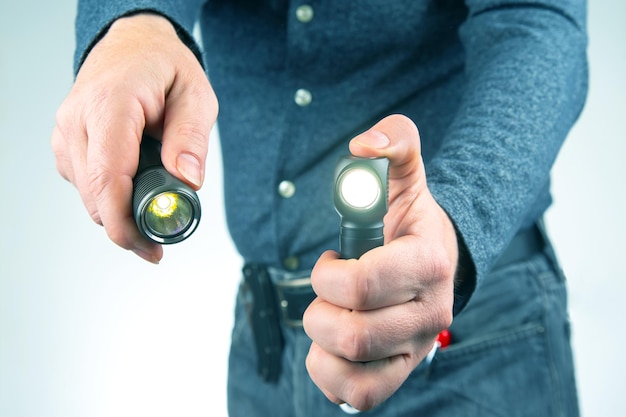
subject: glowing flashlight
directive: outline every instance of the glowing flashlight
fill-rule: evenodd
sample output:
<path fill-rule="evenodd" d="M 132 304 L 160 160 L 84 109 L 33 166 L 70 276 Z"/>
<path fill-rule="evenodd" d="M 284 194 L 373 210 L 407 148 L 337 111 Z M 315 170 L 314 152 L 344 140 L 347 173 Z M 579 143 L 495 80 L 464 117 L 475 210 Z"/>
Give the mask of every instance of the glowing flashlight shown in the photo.
<path fill-rule="evenodd" d="M 200 203 L 197 195 L 193 189 L 167 172 L 162 163 L 160 155 L 161 151 L 161 143 L 154 138 L 144 135 L 141 145 L 138 169 L 133 181 L 133 196 L 132 201 L 134 218 L 139 229 L 146 237 L 158 243 L 169 244 L 180 242 L 190 236 L 198 226 L 201 212 Z"/>
<path fill-rule="evenodd" d="M 351 156 L 346 156 L 339 159 L 335 169 L 335 182 L 334 203 L 337 211 L 341 218 L 340 241 L 340 254 L 343 259 L 359 258 L 362 254 L 375 247 L 383 245 L 383 218 L 387 211 L 388 199 L 388 169 L 389 163 L 387 158 L 363 158 Z"/>

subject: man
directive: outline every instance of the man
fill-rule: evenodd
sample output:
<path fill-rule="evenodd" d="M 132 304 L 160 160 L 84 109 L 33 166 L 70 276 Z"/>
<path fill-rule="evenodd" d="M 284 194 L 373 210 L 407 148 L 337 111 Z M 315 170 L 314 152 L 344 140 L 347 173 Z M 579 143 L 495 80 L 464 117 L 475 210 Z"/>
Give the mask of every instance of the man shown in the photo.
<path fill-rule="evenodd" d="M 168 171 L 198 189 L 202 184 L 208 136 L 218 113 L 224 165 L 225 195 L 230 233 L 246 263 L 233 332 L 229 376 L 229 411 L 232 416 L 272 416 L 343 415 L 356 409 L 378 416 L 450 415 L 577 415 L 578 409 L 568 329 L 565 283 L 540 221 L 550 203 L 549 171 L 562 143 L 581 110 L 586 94 L 585 1 L 534 0 L 529 2 L 480 0 L 402 1 L 184 1 L 135 0 L 114 3 L 86 0 L 78 2 L 76 84 L 59 110 L 52 141 L 60 174 L 75 184 L 94 221 L 103 225 L 112 241 L 154 263 L 163 255 L 160 247 L 143 239 L 132 222 L 130 196 L 143 132 L 163 140 L 162 160 Z M 389 159 L 389 210 L 384 222 L 385 244 L 356 260 L 341 260 L 336 252 L 338 221 L 329 192 L 336 158 L 349 152 L 360 157 L 384 156 Z M 427 359 L 439 332 L 451 333 L 451 344 Z M 204 44 L 198 48 L 191 35 L 197 20 Z"/>

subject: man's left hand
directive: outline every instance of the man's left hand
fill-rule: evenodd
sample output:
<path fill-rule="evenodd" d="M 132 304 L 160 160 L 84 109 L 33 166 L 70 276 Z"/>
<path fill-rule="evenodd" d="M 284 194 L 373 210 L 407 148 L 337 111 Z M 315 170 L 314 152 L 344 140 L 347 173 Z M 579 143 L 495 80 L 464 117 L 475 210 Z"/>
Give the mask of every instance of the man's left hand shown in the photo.
<path fill-rule="evenodd" d="M 311 279 L 317 297 L 304 314 L 304 328 L 313 341 L 306 362 L 309 375 L 329 400 L 339 404 L 345 402 L 362 411 L 368 410 L 382 403 L 396 391 L 432 348 L 438 333 L 452 323 L 454 279 L 458 258 L 458 248 L 455 230 L 451 221 L 429 192 L 421 154 L 419 133 L 413 122 L 404 116 L 393 115 L 383 119 L 369 130 L 355 137 L 350 144 L 351 154 L 363 157 L 386 157 L 390 160 L 389 177 L 389 210 L 384 219 L 385 245 L 371 250 L 358 259 L 344 260 L 334 251 L 325 252 L 314 267 Z"/>

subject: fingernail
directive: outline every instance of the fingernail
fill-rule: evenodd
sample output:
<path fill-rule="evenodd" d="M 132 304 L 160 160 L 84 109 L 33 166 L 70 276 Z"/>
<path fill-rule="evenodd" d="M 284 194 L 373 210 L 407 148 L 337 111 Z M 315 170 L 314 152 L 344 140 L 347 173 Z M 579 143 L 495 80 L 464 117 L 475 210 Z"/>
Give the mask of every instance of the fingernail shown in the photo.
<path fill-rule="evenodd" d="M 385 134 L 381 132 L 376 130 L 372 130 L 363 134 L 357 139 L 357 143 L 365 147 L 380 149 L 387 147 L 390 143 L 390 139 Z"/>
<path fill-rule="evenodd" d="M 201 167 L 200 163 L 196 157 L 187 153 L 183 153 L 178 156 L 177 161 L 177 168 L 180 173 L 191 183 L 197 187 L 200 187 L 202 183 L 202 176 Z"/>
<path fill-rule="evenodd" d="M 159 260 L 160 261 L 157 257 L 150 253 L 140 249 L 136 248 L 132 250 L 135 254 L 145 260 L 154 264 L 159 264 Z"/>

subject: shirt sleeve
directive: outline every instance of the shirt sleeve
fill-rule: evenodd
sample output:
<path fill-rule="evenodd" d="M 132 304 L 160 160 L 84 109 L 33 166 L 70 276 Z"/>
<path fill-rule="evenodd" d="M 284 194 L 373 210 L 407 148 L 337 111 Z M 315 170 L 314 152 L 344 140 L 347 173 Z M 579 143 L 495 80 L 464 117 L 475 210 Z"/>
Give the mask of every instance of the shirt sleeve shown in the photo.
<path fill-rule="evenodd" d="M 584 0 L 466 0 L 469 15 L 459 31 L 466 55 L 465 68 L 466 86 L 459 109 L 444 139 L 442 147 L 430 165 L 428 181 L 432 194 L 453 221 L 462 244 L 467 252 L 465 270 L 471 271 L 464 284 L 465 292 L 472 292 L 520 227 L 541 194 L 549 184 L 549 173 L 564 140 L 581 112 L 587 94 L 586 25 L 586 5 Z M 460 294 L 460 299 L 467 302 L 468 294 Z"/>
<path fill-rule="evenodd" d="M 122 17 L 142 12 L 149 12 L 162 15 L 172 22 L 180 38 L 194 53 L 201 63 L 203 63 L 201 52 L 193 37 L 193 29 L 204 0 L 133 0 L 129 1 L 119 0 L 79 0 L 75 25 L 76 41 L 76 47 L 74 59 L 74 72 L 77 73 L 80 67 L 93 46 L 104 36 L 113 22 Z"/>

